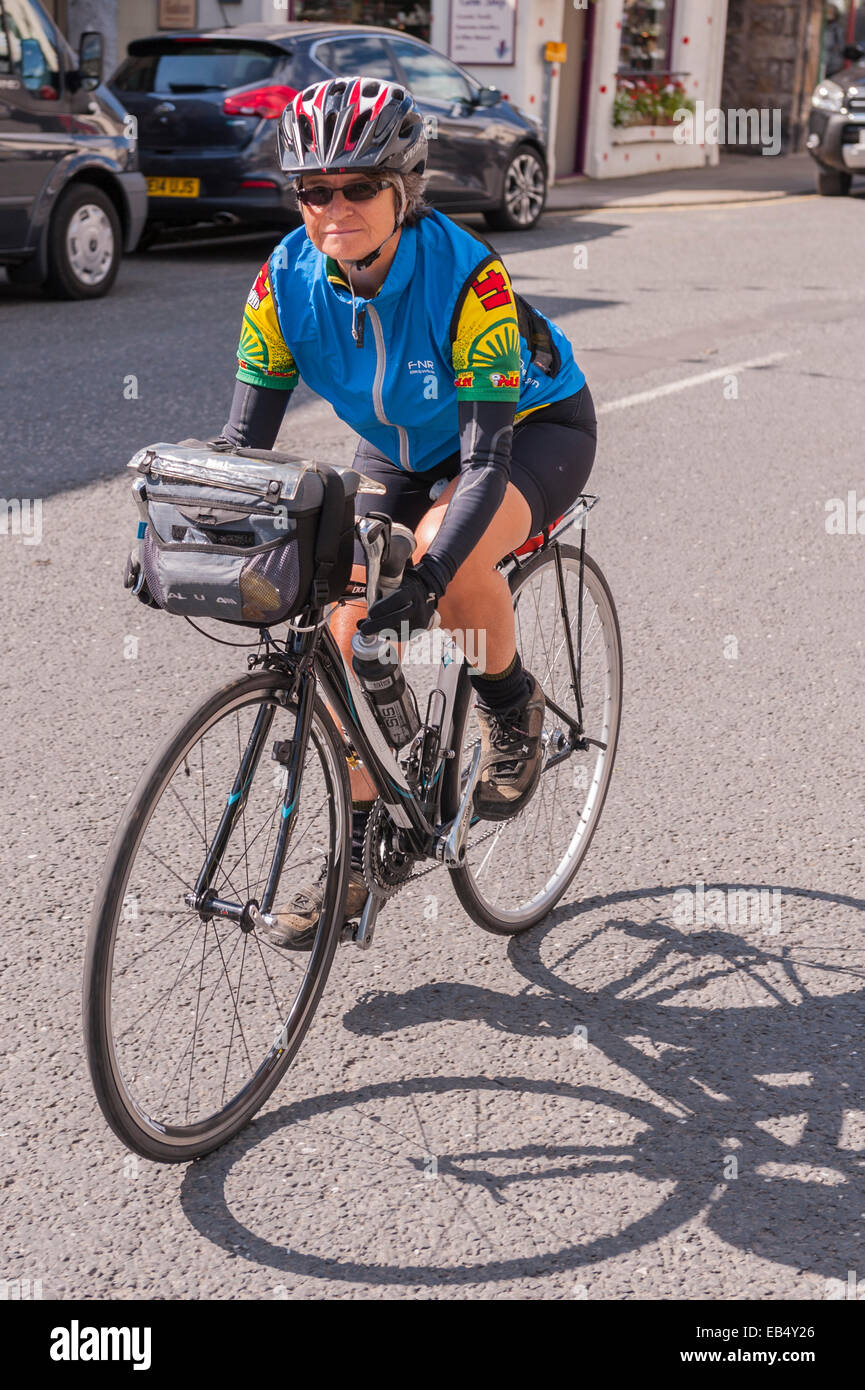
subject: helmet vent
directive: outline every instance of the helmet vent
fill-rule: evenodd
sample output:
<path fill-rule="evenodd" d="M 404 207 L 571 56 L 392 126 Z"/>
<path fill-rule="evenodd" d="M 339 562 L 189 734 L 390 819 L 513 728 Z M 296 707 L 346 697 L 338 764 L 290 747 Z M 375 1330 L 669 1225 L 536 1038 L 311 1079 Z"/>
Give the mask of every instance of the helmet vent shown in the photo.
<path fill-rule="evenodd" d="M 329 146 L 337 120 L 337 113 L 332 111 L 326 116 L 324 125 L 326 146 Z"/>
<path fill-rule="evenodd" d="M 352 126 L 351 134 L 353 143 L 356 144 L 365 129 L 369 123 L 371 113 L 367 110 L 360 113 L 357 117 Z"/>
<path fill-rule="evenodd" d="M 408 117 L 402 124 L 399 131 L 399 138 L 405 138 L 410 135 L 414 127 L 414 122 Z"/>
<path fill-rule="evenodd" d="M 379 95 L 381 85 L 378 80 L 368 80 L 362 85 L 361 93 L 363 97 L 375 97 Z"/>
<path fill-rule="evenodd" d="M 298 119 L 298 124 L 302 139 L 307 144 L 314 145 L 313 130 L 312 125 L 308 117 L 304 114 Z"/>

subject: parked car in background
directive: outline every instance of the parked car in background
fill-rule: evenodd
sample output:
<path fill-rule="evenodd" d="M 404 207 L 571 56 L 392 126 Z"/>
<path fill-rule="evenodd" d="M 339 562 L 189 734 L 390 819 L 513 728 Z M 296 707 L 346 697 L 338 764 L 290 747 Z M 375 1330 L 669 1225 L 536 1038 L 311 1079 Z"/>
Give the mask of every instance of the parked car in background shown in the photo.
<path fill-rule="evenodd" d="M 44 285 L 50 293 L 63 298 L 94 298 L 106 294 L 115 280 L 123 250 L 133 250 L 146 221 L 147 189 L 143 175 L 137 171 L 134 131 L 123 106 L 102 86 L 103 38 L 97 31 L 83 34 L 79 57 L 35 0 L 0 0 L 0 261 L 12 283 Z"/>
<path fill-rule="evenodd" d="M 843 48 L 843 57 L 854 65 L 841 69 L 819 83 L 812 97 L 806 146 L 818 165 L 817 184 L 819 194 L 826 196 L 836 196 L 849 194 L 854 174 L 865 174 L 865 45 L 853 44 Z"/>
<path fill-rule="evenodd" d="M 153 230 L 203 221 L 285 227 L 298 221 L 276 158 L 277 119 L 296 92 L 331 76 L 356 74 L 398 81 L 412 92 L 426 120 L 430 142 L 428 201 L 446 212 L 482 211 L 492 227 L 526 230 L 537 222 L 545 203 L 547 174 L 545 148 L 537 126 L 491 87 L 483 87 L 465 71 L 419 39 L 386 28 L 297 22 L 280 25 L 257 23 L 199 33 L 166 34 L 135 40 L 108 85 L 138 121 L 140 167 L 147 177 L 150 196 L 149 220 Z"/>

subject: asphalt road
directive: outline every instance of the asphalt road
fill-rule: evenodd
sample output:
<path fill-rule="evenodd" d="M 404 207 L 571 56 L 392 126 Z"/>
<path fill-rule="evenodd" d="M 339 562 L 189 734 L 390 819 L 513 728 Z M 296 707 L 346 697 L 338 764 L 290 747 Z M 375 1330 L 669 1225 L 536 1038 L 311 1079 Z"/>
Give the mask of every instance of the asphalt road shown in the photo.
<path fill-rule="evenodd" d="M 0 859 L 4 884 L 0 1278 L 40 1281 L 43 1298 L 826 1299 L 852 1269 L 865 1278 L 865 1050 L 861 1028 L 865 947 L 862 828 L 863 534 L 827 532 L 827 502 L 863 496 L 865 303 L 860 266 L 865 198 L 716 208 L 549 215 L 535 234 L 497 238 L 519 290 L 563 324 L 603 411 L 589 542 L 617 596 L 625 653 L 625 711 L 617 765 L 604 817 L 579 880 L 550 921 L 511 943 L 484 934 L 464 916 L 443 873 L 412 886 L 385 909 L 370 953 L 341 947 L 312 1034 L 266 1110 L 236 1142 L 190 1168 L 156 1166 L 129 1156 L 105 1126 L 89 1085 L 81 1041 L 80 978 L 88 916 L 112 830 L 150 752 L 209 687 L 243 670 L 243 654 L 210 645 L 177 620 L 139 608 L 118 585 L 136 522 L 122 465 L 144 443 L 218 431 L 228 410 L 242 303 L 271 241 L 157 251 L 126 261 L 113 294 L 93 304 L 53 304 L 1 283 L 3 436 L 0 492 L 43 502 L 41 543 L 0 535 L 3 630 Z M 348 461 L 353 441 L 329 408 L 301 389 L 284 420 L 282 445 Z M 701 922 L 684 911 L 698 887 L 766 890 L 767 920 L 749 922 L 726 895 Z M 715 372 L 697 385 L 623 404 L 628 397 Z"/>

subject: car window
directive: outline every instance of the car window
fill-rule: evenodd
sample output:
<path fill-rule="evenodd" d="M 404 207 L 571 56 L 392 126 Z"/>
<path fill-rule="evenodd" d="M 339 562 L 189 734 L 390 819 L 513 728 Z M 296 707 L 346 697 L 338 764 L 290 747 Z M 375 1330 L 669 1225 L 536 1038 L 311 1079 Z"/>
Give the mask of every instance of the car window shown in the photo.
<path fill-rule="evenodd" d="M 395 54 L 404 71 L 406 82 L 413 96 L 420 100 L 435 100 L 445 102 L 468 102 L 471 98 L 471 90 L 465 78 L 456 66 L 443 56 L 409 40 L 394 37 L 390 41 Z"/>
<path fill-rule="evenodd" d="M 398 77 L 382 40 L 376 36 L 358 36 L 349 38 L 327 41 L 317 44 L 314 51 L 315 58 L 332 72 L 339 76 L 364 75 L 397 82 Z"/>
<path fill-rule="evenodd" d="M 51 27 L 41 8 L 32 0 L 4 0 L 6 62 L 0 52 L 0 69 L 16 75 L 34 97 L 46 100 L 56 100 L 60 92 L 60 65 Z"/>
<path fill-rule="evenodd" d="M 111 80 L 111 85 L 120 91 L 173 93 L 231 89 L 270 80 L 282 63 L 281 55 L 248 47 L 199 44 L 193 45 L 173 44 L 170 50 L 128 55 Z"/>

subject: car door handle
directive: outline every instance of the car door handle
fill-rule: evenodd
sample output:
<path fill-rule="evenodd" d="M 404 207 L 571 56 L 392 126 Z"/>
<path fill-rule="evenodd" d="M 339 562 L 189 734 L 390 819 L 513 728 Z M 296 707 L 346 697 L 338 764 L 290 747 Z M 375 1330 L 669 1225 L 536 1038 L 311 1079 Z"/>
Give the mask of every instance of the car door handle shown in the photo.
<path fill-rule="evenodd" d="M 176 107 L 173 103 L 166 101 L 158 104 L 154 109 L 154 114 L 160 115 L 175 111 Z"/>

